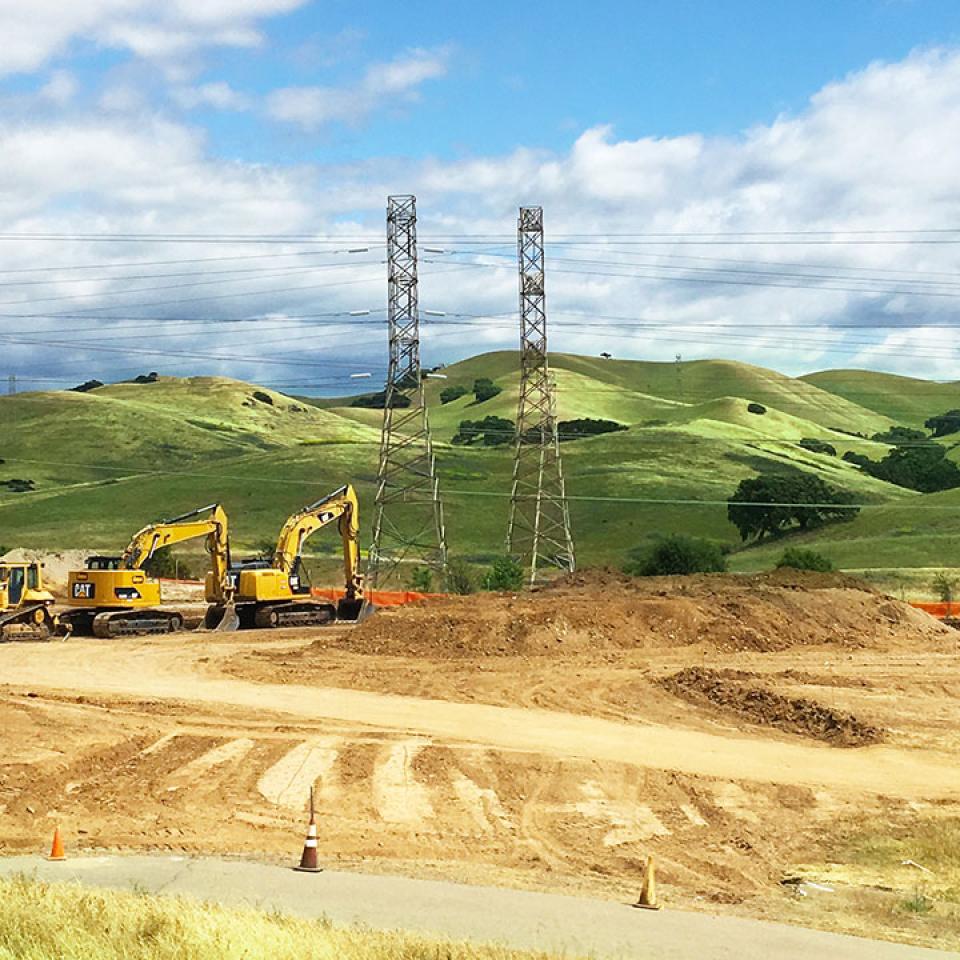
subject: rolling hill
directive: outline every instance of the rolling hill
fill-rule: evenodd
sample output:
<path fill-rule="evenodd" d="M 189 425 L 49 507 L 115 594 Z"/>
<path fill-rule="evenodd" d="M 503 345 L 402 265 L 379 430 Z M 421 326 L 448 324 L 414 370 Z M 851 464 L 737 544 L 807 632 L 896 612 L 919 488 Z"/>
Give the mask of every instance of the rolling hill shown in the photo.
<path fill-rule="evenodd" d="M 950 503 L 951 494 L 919 495 L 867 476 L 840 458 L 850 448 L 880 458 L 887 447 L 863 438 L 897 423 L 916 423 L 944 408 L 941 385 L 898 378 L 896 403 L 866 405 L 855 401 L 849 371 L 828 372 L 798 379 L 730 360 L 666 363 L 608 360 L 560 354 L 551 357 L 561 419 L 606 418 L 628 425 L 627 431 L 563 443 L 563 456 L 579 558 L 582 564 L 619 563 L 628 550 L 674 530 L 702 535 L 738 548 L 737 530 L 727 521 L 725 502 L 741 479 L 762 473 L 809 472 L 852 492 L 866 507 L 855 522 L 804 537 L 846 566 L 862 567 L 893 556 L 906 567 L 940 564 L 950 535 L 942 532 L 948 510 L 928 510 L 920 504 Z M 350 479 L 359 489 L 365 522 L 370 515 L 378 452 L 381 412 L 350 406 L 350 398 L 297 398 L 224 377 L 163 378 L 154 383 L 109 385 L 87 393 L 34 393 L 0 398 L 5 427 L 0 448 L 0 544 L 9 547 L 118 549 L 141 524 L 217 500 L 227 505 L 239 550 L 251 549 L 273 535 L 288 513 Z M 480 562 L 502 552 L 512 467 L 511 448 L 452 445 L 460 421 L 493 415 L 514 420 L 518 381 L 516 353 L 496 351 L 450 365 L 426 385 L 452 553 Z M 441 405 L 439 393 L 449 385 L 471 386 L 478 376 L 493 379 L 503 392 L 481 404 L 471 394 Z M 782 543 L 736 552 L 732 565 L 744 569 L 770 565 Z M 839 456 L 810 452 L 796 443 L 803 438 L 824 439 Z M 17 493 L 3 485 L 9 479 L 31 480 L 34 489 Z M 318 555 L 333 553 L 333 538 L 312 544 Z"/>
<path fill-rule="evenodd" d="M 830 370 L 816 373 L 799 378 L 804 382 L 893 420 L 899 424 L 916 428 L 923 428 L 924 421 L 931 416 L 960 407 L 960 382 L 940 382 L 923 380 L 874 371 L 856 370 Z"/>

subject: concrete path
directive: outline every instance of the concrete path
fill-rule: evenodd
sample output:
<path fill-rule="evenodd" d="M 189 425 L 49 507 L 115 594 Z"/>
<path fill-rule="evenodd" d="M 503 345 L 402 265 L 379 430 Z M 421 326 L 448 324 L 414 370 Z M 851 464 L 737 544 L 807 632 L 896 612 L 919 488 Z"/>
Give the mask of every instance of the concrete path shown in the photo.
<path fill-rule="evenodd" d="M 501 943 L 507 946 L 555 952 L 569 958 L 588 955 L 609 960 L 792 960 L 809 957 L 827 960 L 939 960 L 956 954 L 869 940 L 761 921 L 670 910 L 652 912 L 604 901 L 442 882 L 328 871 L 312 876 L 281 867 L 247 862 L 191 859 L 173 856 L 91 856 L 54 864 L 34 855 L 0 859 L 0 875 L 24 874 L 45 880 L 74 881 L 89 885 L 188 895 L 220 902 L 315 917 L 325 916 L 339 925 L 361 924 L 380 929 L 400 929 L 439 937 Z"/>

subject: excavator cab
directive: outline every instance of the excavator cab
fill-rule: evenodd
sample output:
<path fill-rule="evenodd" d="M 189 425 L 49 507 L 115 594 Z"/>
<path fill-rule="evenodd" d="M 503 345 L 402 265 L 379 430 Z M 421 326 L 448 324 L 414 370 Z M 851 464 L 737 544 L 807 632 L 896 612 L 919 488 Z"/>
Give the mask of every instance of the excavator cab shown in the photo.
<path fill-rule="evenodd" d="M 11 640 L 46 640 L 56 633 L 64 634 L 57 617 L 52 613 L 53 595 L 44 588 L 41 563 L 34 561 L 0 561 L 0 641 Z"/>

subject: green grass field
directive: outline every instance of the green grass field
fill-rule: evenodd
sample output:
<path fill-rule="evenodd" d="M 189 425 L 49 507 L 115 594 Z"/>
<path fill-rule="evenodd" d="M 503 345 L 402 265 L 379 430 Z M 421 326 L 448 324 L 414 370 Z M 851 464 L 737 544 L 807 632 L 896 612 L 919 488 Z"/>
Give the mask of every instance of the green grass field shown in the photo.
<path fill-rule="evenodd" d="M 619 564 L 627 551 L 673 531 L 705 536 L 736 548 L 730 566 L 749 571 L 772 565 L 784 546 L 779 542 L 741 550 L 736 529 L 727 521 L 725 502 L 741 479 L 762 473 L 809 472 L 852 492 L 865 509 L 854 522 L 795 538 L 828 554 L 838 565 L 856 569 L 953 566 L 949 550 L 960 529 L 960 492 L 922 496 L 867 476 L 840 458 L 847 449 L 882 458 L 887 447 L 850 434 L 873 434 L 898 422 L 914 425 L 954 404 L 944 385 L 855 371 L 829 372 L 799 379 L 728 360 L 667 363 L 609 360 L 560 354 L 551 357 L 561 419 L 606 418 L 628 425 L 628 431 L 566 442 L 562 449 L 580 565 Z M 231 517 L 235 545 L 240 553 L 272 538 L 289 512 L 349 481 L 360 491 L 363 529 L 369 529 L 382 414 L 335 399 L 304 400 L 225 378 L 200 377 L 108 386 L 89 393 L 34 393 L 0 398 L 5 427 L 0 448 L 0 480 L 30 479 L 35 489 L 17 494 L 0 485 L 0 545 L 11 548 L 119 550 L 134 531 L 146 523 L 216 501 L 224 503 Z M 502 552 L 507 519 L 512 449 L 451 445 L 460 421 L 493 415 L 515 419 L 518 382 L 515 353 L 497 351 L 445 367 L 446 380 L 428 380 L 427 392 L 452 553 L 482 563 Z M 477 377 L 491 377 L 503 390 L 496 398 L 478 404 L 471 394 L 443 405 L 438 396 L 447 385 L 471 386 Z M 796 444 L 802 438 L 821 438 L 837 448 L 838 457 L 808 452 Z M 333 537 L 310 545 L 320 556 L 334 553 Z M 763 404 L 764 414 L 749 413 L 750 403 Z"/>
<path fill-rule="evenodd" d="M 223 960 L 227 958 L 269 958 L 273 960 L 535 960 L 547 960 L 546 955 L 452 942 L 436 942 L 410 935 L 335 927 L 323 921 L 310 921 L 280 914 L 226 908 L 187 899 L 100 890 L 85 890 L 76 884 L 48 884 L 22 878 L 0 880 L 0 960 L 174 960 Z"/>

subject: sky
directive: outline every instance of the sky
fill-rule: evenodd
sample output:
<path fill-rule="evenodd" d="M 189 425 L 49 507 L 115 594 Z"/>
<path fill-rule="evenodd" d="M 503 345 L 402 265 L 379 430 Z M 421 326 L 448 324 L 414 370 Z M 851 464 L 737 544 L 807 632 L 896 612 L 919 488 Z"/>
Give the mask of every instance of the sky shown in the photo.
<path fill-rule="evenodd" d="M 832 367 L 865 367 L 936 379 L 957 379 L 956 316 L 960 243 L 960 5 L 944 0 L 646 0 L 536 5 L 324 0 L 31 0 L 0 0 L 0 377 L 16 376 L 18 389 L 54 389 L 92 378 L 113 381 L 144 372 L 232 375 L 303 393 L 349 392 L 359 371 L 382 380 L 386 364 L 384 209 L 389 193 L 418 197 L 424 363 L 433 364 L 517 344 L 516 218 L 519 205 L 544 206 L 551 350 L 657 360 L 727 357 L 796 374 Z"/>

